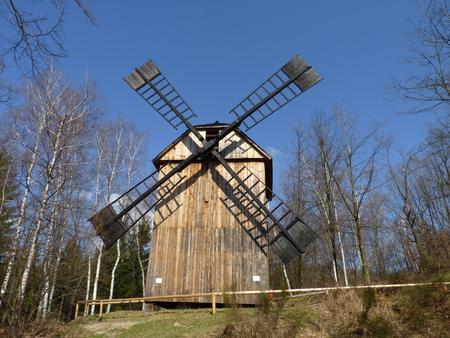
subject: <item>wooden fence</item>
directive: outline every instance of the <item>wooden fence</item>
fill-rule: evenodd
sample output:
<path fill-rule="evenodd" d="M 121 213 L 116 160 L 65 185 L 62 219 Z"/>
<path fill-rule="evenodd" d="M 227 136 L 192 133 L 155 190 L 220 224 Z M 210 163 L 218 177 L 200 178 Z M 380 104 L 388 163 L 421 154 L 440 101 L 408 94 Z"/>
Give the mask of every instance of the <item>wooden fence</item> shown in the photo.
<path fill-rule="evenodd" d="M 89 314 L 89 307 L 93 305 L 100 305 L 99 315 L 99 319 L 102 319 L 103 307 L 104 305 L 113 304 L 123 304 L 151 302 L 153 300 L 157 300 L 169 298 L 179 298 L 202 297 L 211 297 L 212 314 L 216 314 L 216 298 L 219 296 L 223 296 L 223 292 L 217 292 L 213 293 L 196 294 L 184 295 L 178 295 L 158 296 L 134 298 L 112 299 L 88 300 L 77 301 L 75 311 L 75 318 L 78 318 L 79 306 L 83 304 L 86 306 L 85 313 Z M 442 282 L 440 283 L 422 283 L 400 284 L 384 284 L 380 285 L 358 286 L 329 287 L 323 288 L 307 288 L 299 289 L 277 290 L 241 291 L 231 292 L 227 292 L 228 295 L 237 295 L 274 294 L 287 293 L 291 295 L 295 293 L 304 293 L 327 292 L 335 290 L 366 289 L 398 288 L 420 286 L 435 286 L 450 285 L 450 282 Z"/>

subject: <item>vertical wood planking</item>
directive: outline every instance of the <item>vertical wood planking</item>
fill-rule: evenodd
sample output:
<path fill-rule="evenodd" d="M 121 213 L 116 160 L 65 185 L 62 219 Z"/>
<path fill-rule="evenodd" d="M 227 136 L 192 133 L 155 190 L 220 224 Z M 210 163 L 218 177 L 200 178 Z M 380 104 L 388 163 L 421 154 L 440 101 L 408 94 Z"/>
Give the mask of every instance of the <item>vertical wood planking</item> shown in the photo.
<path fill-rule="evenodd" d="M 246 218 L 243 212 L 233 205 L 232 189 L 236 182 L 232 181 L 232 187 L 227 182 L 230 178 L 229 173 L 215 161 L 211 160 L 203 163 L 192 162 L 181 174 L 187 177 L 185 181 L 177 187 L 173 195 L 158 206 L 155 215 L 155 223 L 159 226 L 154 230 L 149 263 L 147 289 L 148 296 L 220 292 L 234 283 L 237 290 L 251 290 L 261 288 L 263 282 L 268 284 L 268 260 L 242 226 L 250 227 L 251 223 Z M 237 132 L 229 137 L 224 144 L 219 144 L 219 150 L 224 151 L 230 165 L 236 172 L 245 165 L 261 180 L 265 180 L 265 171 L 264 152 L 255 144 Z M 183 160 L 199 145 L 190 137 L 182 137 L 158 157 L 164 160 Z M 176 302 L 196 302 L 211 303 L 210 296 L 170 300 Z M 249 295 L 244 298 L 244 303 L 254 304 L 258 296 Z M 252 281 L 253 275 L 261 275 L 261 283 Z M 155 278 L 162 278 L 162 284 L 155 284 Z M 230 212 L 230 207 L 233 212 L 238 212 L 237 217 Z M 220 303 L 222 297 L 216 297 Z M 247 158 L 249 162 L 241 162 Z"/>

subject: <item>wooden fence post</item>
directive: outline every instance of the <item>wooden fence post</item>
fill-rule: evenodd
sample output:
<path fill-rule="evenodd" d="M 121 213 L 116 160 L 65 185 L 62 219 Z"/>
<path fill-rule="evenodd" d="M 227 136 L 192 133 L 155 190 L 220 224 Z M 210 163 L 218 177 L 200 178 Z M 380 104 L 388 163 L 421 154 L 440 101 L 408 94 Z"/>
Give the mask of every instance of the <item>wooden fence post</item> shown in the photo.
<path fill-rule="evenodd" d="M 75 309 L 75 314 L 74 318 L 76 319 L 78 316 L 79 307 L 79 303 L 77 301 Z"/>
<path fill-rule="evenodd" d="M 216 314 L 216 294 L 214 293 L 212 293 L 212 314 Z"/>
<path fill-rule="evenodd" d="M 100 306 L 99 319 L 103 318 L 102 317 L 103 304 L 103 300 L 100 301 Z"/>

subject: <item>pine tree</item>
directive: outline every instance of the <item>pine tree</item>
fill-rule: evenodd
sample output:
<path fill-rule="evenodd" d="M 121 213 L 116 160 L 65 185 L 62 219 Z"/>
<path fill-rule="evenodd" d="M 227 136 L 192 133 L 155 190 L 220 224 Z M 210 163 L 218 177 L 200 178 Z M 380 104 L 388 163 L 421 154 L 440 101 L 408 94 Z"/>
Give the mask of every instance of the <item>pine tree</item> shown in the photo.
<path fill-rule="evenodd" d="M 15 216 L 17 213 L 15 199 L 17 195 L 18 187 L 16 183 L 16 172 L 10 157 L 5 149 L 0 148 L 0 276 L 3 277 L 5 273 L 5 267 L 10 248 L 12 228 L 14 223 Z"/>

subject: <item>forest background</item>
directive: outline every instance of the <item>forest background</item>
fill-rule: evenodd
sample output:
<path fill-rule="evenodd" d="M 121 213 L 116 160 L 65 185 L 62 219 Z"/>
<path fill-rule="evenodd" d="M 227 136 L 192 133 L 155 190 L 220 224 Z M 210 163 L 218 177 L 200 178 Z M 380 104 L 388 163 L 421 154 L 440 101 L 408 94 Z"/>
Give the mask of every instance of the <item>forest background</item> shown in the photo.
<path fill-rule="evenodd" d="M 43 1 L 33 4 L 32 9 L 51 8 L 52 16 L 28 10 L 26 1 L 1 1 L 2 20 L 0 69 L 1 73 L 0 182 L 0 316 L 4 326 L 48 318 L 52 314 L 67 322 L 73 317 L 75 300 L 84 299 L 136 297 L 143 296 L 148 251 L 151 244 L 151 217 L 137 225 L 107 253 L 86 220 L 113 198 L 149 173 L 148 157 L 158 129 L 143 130 L 131 119 L 123 116 L 115 117 L 96 79 L 86 74 L 81 80 L 73 79 L 64 73 L 64 61 L 58 61 L 68 56 L 63 33 L 65 16 L 78 9 L 93 28 L 100 24 L 92 4 L 78 0 L 66 4 L 62 1 Z M 449 96 L 450 16 L 446 1 L 434 0 L 417 5 L 415 19 L 410 21 L 405 39 L 411 47 L 404 60 L 411 70 L 407 75 L 391 76 L 384 89 L 387 96 L 404 104 L 403 114 L 394 118 L 407 120 L 412 116 L 425 116 L 428 122 L 424 139 L 404 149 L 396 144 L 385 120 L 361 127 L 359 114 L 345 105 L 335 104 L 328 108 L 314 109 L 304 118 L 284 124 L 283 128 L 292 130 L 291 136 L 275 154 L 282 152 L 286 162 L 277 172 L 279 193 L 294 211 L 319 234 L 320 239 L 296 260 L 285 267 L 275 260 L 272 265 L 272 288 L 280 287 L 287 279 L 293 288 L 306 287 L 420 281 L 428 276 L 446 273 L 450 266 L 450 131 Z M 274 123 L 274 129 L 261 132 L 266 139 L 278 130 Z M 320 75 L 320 69 L 311 61 Z"/>

